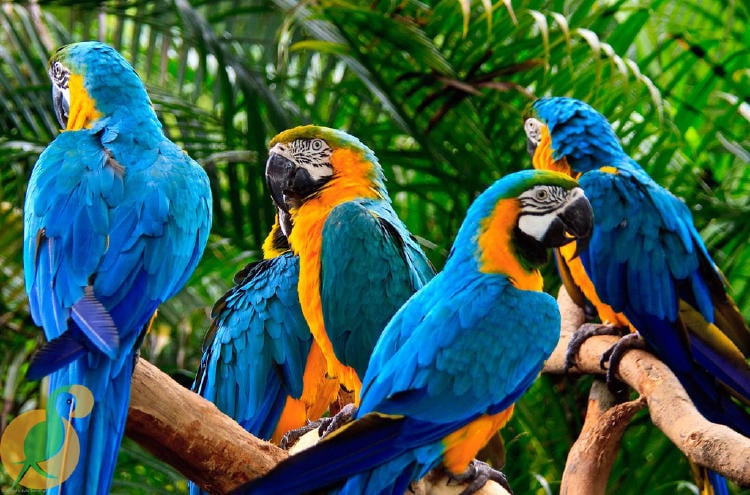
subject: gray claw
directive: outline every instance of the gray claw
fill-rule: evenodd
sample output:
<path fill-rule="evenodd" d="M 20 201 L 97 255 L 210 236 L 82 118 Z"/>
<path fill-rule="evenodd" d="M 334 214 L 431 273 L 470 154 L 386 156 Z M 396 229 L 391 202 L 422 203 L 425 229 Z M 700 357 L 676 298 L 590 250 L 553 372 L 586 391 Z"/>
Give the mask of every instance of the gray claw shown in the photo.
<path fill-rule="evenodd" d="M 472 495 L 481 489 L 490 480 L 494 481 L 500 485 L 512 495 L 513 492 L 504 474 L 500 471 L 493 468 L 486 463 L 475 459 L 471 461 L 465 472 L 459 475 L 448 473 L 450 479 L 460 483 L 468 483 L 468 486 L 459 495 Z"/>

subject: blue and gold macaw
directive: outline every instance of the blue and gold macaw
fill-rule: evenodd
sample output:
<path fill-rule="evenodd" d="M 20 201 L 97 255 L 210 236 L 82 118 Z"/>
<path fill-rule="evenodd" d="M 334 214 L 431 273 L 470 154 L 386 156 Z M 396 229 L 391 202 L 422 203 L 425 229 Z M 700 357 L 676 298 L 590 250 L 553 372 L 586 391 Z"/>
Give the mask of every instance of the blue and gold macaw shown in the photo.
<path fill-rule="evenodd" d="M 298 298 L 299 258 L 290 252 L 287 238 L 280 228 L 278 217 L 285 218 L 285 213 L 281 211 L 263 246 L 264 259 L 248 265 L 235 276 L 235 285 L 214 306 L 212 323 L 205 338 L 203 358 L 192 389 L 214 403 L 223 412 L 234 419 L 249 432 L 260 438 L 278 443 L 286 432 L 306 425 L 308 420 L 318 420 L 325 412 L 340 390 L 338 381 L 326 377 L 325 363 L 319 347 L 315 344 L 302 312 Z M 203 493 L 191 482 L 189 491 L 194 494 Z M 318 369 L 309 368 L 318 364 Z"/>
<path fill-rule="evenodd" d="M 535 168 L 557 170 L 578 178 L 595 212 L 595 229 L 590 243 L 577 260 L 572 258 L 571 245 L 558 251 L 558 267 L 568 291 L 593 304 L 603 323 L 635 329 L 653 352 L 673 370 L 701 413 L 709 420 L 731 427 L 750 437 L 750 414 L 734 398 L 745 404 L 750 403 L 750 368 L 745 360 L 750 354 L 750 330 L 727 292 L 723 276 L 715 265 L 694 225 L 690 211 L 684 203 L 658 184 L 624 152 L 611 126 L 603 116 L 587 104 L 572 98 L 541 98 L 532 105 L 534 116 L 525 121 L 528 148 Z M 722 478 L 717 484 L 727 489 Z"/>
<path fill-rule="evenodd" d="M 541 171 L 521 171 L 498 180 L 473 202 L 459 231 L 443 270 L 418 292 L 395 314 L 377 343 L 363 382 L 361 404 L 352 421 L 326 437 L 316 445 L 288 458 L 264 476 L 240 488 L 237 493 L 263 494 L 279 493 L 292 494 L 324 489 L 347 494 L 404 494 L 410 483 L 440 464 L 456 476 L 477 470 L 472 461 L 479 450 L 510 417 L 514 403 L 532 383 L 559 339 L 560 315 L 554 298 L 543 292 L 539 267 L 547 261 L 547 248 L 560 246 L 577 239 L 583 246 L 593 227 L 591 207 L 575 181 L 563 174 Z"/>
<path fill-rule="evenodd" d="M 298 292 L 302 312 L 321 354 L 310 358 L 307 365 L 312 369 L 325 369 L 329 377 L 337 379 L 345 389 L 353 392 L 356 400 L 372 349 L 386 324 L 399 307 L 434 275 L 432 267 L 420 247 L 394 212 L 384 184 L 382 169 L 373 152 L 353 136 L 339 130 L 309 125 L 284 131 L 272 139 L 266 169 L 266 180 L 273 199 L 282 214 L 280 224 L 293 253 L 299 256 L 299 273 Z M 314 358 L 322 362 L 309 363 Z"/>
<path fill-rule="evenodd" d="M 43 327 L 47 341 L 30 363 L 26 377 L 35 380 L 50 373 L 50 391 L 73 385 L 87 387 L 94 396 L 91 414 L 73 421 L 82 452 L 72 476 L 50 493 L 108 494 L 127 415 L 132 370 L 138 348 L 158 305 L 182 289 L 203 254 L 211 224 L 211 195 L 208 178 L 200 166 L 165 136 L 142 83 L 132 67 L 113 49 L 99 42 L 82 42 L 61 47 L 49 61 L 49 74 L 52 81 L 54 109 L 63 131 L 42 153 L 33 170 L 25 199 L 24 261 L 25 279 L 33 320 Z M 53 486 L 56 473 L 47 473 Z"/>

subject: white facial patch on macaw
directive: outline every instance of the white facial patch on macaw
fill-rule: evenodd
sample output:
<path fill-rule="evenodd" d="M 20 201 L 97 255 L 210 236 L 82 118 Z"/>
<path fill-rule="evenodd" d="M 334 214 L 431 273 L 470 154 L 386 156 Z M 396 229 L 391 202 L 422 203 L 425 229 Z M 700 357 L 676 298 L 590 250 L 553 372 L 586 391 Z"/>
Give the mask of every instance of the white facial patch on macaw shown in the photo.
<path fill-rule="evenodd" d="M 317 138 L 311 139 L 296 139 L 289 144 L 289 150 L 292 154 L 292 160 L 300 167 L 305 168 L 313 179 L 318 180 L 329 177 L 333 174 L 333 168 L 330 162 L 330 158 L 333 152 L 332 148 L 328 144 L 324 139 Z"/>
<path fill-rule="evenodd" d="M 50 67 L 48 73 L 52 83 L 53 104 L 55 105 L 55 112 L 61 126 L 65 128 L 69 116 L 70 104 L 70 90 L 69 85 L 70 71 L 59 62 L 55 61 Z"/>
<path fill-rule="evenodd" d="M 524 123 L 524 130 L 527 138 L 537 145 L 540 143 L 541 139 L 542 122 L 535 118 L 527 118 Z"/>
<path fill-rule="evenodd" d="M 518 228 L 527 235 L 541 242 L 544 238 L 550 226 L 558 216 L 560 210 L 583 193 L 579 187 L 569 192 L 560 186 L 539 185 L 528 190 L 519 196 L 521 204 L 521 210 L 518 222 Z"/>
<path fill-rule="evenodd" d="M 521 231 L 540 242 L 544 239 L 545 235 L 551 224 L 557 217 L 557 215 L 554 211 L 543 215 L 524 215 L 519 218 L 518 226 Z"/>
<path fill-rule="evenodd" d="M 49 74 L 50 78 L 55 85 L 61 90 L 69 88 L 69 82 L 70 72 L 64 65 L 57 61 L 50 66 L 49 70 Z"/>
<path fill-rule="evenodd" d="M 276 155 L 282 156 L 286 158 L 291 161 L 294 161 L 294 156 L 290 149 L 289 145 L 286 143 L 276 143 L 269 151 L 269 155 L 275 154 Z"/>

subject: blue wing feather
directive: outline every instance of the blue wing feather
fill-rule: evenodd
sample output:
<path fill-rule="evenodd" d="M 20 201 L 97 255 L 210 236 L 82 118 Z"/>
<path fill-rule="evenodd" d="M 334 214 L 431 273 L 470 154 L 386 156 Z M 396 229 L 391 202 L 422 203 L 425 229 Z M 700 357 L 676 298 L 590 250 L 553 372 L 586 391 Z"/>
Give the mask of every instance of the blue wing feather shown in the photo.
<path fill-rule="evenodd" d="M 618 164 L 618 174 L 596 171 L 587 172 L 579 180 L 585 191 L 597 191 L 589 196 L 593 210 L 597 212 L 595 230 L 590 243 L 589 254 L 581 258 L 601 298 L 619 312 L 625 311 L 626 306 L 634 311 L 674 320 L 677 316 L 679 293 L 663 291 L 686 271 L 691 272 L 698 268 L 698 255 L 694 246 L 694 237 L 685 235 L 686 229 L 694 229 L 689 211 L 678 199 L 657 185 L 649 177 L 631 170 L 626 164 Z M 664 222 L 667 215 L 662 209 L 661 204 L 670 204 L 670 209 L 680 214 Z M 679 273 L 673 273 L 672 268 L 677 268 Z"/>
<path fill-rule="evenodd" d="M 595 231 L 587 252 L 580 257 L 601 299 L 626 316 L 657 354 L 677 375 L 700 410 L 711 420 L 729 424 L 745 433 L 750 433 L 750 417 L 736 404 L 721 398 L 726 392 L 721 384 L 725 384 L 741 396 L 750 398 L 750 369 L 744 361 L 733 361 L 696 335 L 690 325 L 678 326 L 680 304 L 687 304 L 698 312 L 706 322 L 713 323 L 722 305 L 731 305 L 722 281 L 693 223 L 689 209 L 677 198 L 657 184 L 635 164 L 627 159 L 617 165 L 617 174 L 594 170 L 585 173 L 579 181 L 590 199 L 595 215 Z M 730 329 L 724 329 L 739 349 L 747 349 L 749 335 Z"/>
<path fill-rule="evenodd" d="M 86 354 L 88 350 L 80 341 L 72 336 L 70 330 L 47 343 L 35 353 L 34 359 L 29 364 L 26 375 L 28 380 L 38 380 L 50 374 Z"/>
<path fill-rule="evenodd" d="M 408 414 L 411 418 L 434 423 L 462 422 L 466 410 L 484 413 L 491 409 L 503 410 L 513 403 L 530 384 L 526 369 L 538 370 L 540 363 L 524 361 L 524 365 L 512 369 L 518 373 L 487 380 L 483 377 L 493 374 L 494 364 L 534 355 L 547 356 L 557 342 L 541 330 L 537 338 L 497 341 L 492 337 L 497 332 L 520 325 L 535 333 L 533 328 L 548 329 L 559 317 L 554 300 L 547 294 L 517 290 L 498 276 L 493 282 L 484 282 L 481 288 L 462 280 L 438 281 L 442 291 L 421 291 L 396 316 L 376 346 L 372 362 L 373 372 L 366 375 L 363 383 L 362 402 L 358 414 L 374 411 L 386 414 Z M 517 303 L 539 309 L 532 318 L 511 308 Z M 424 396 L 417 394 L 405 404 L 404 397 L 395 394 L 426 389 Z M 495 393 L 507 398 L 500 404 L 490 404 L 486 402 Z M 458 338 L 467 327 L 473 329 L 473 339 Z M 412 361 L 418 367 L 408 374 L 400 368 Z M 494 306 L 500 299 L 507 310 L 497 310 Z M 458 399 L 447 404 L 443 399 L 446 395 Z M 440 301 L 452 301 L 448 306 Z M 416 359 L 405 359 L 412 354 Z"/>
<path fill-rule="evenodd" d="M 288 396 L 299 398 L 302 392 L 304 368 L 313 339 L 302 314 L 297 295 L 299 259 L 288 252 L 275 258 L 260 261 L 216 304 L 213 324 L 204 345 L 204 355 L 193 389 L 215 403 L 217 407 L 238 421 L 248 431 L 261 438 L 270 439 Z"/>

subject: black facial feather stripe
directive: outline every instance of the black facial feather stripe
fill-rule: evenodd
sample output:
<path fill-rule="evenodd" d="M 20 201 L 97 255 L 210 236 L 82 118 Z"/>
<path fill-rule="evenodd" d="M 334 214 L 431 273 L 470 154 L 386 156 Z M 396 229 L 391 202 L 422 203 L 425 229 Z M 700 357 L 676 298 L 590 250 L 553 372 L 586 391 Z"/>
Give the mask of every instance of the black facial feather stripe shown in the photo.
<path fill-rule="evenodd" d="M 308 165 L 314 167 L 330 167 L 330 157 L 333 151 L 323 139 L 297 139 L 291 143 L 290 147 L 299 165 Z"/>
<path fill-rule="evenodd" d="M 521 203 L 521 207 L 524 213 L 533 214 L 548 214 L 565 205 L 566 199 L 568 194 L 566 190 L 560 187 L 554 186 L 539 186 L 532 189 L 519 197 Z"/>
<path fill-rule="evenodd" d="M 70 73 L 62 64 L 58 62 L 54 62 L 49 70 L 51 78 L 58 87 L 62 89 L 67 89 L 69 84 L 69 79 Z"/>

